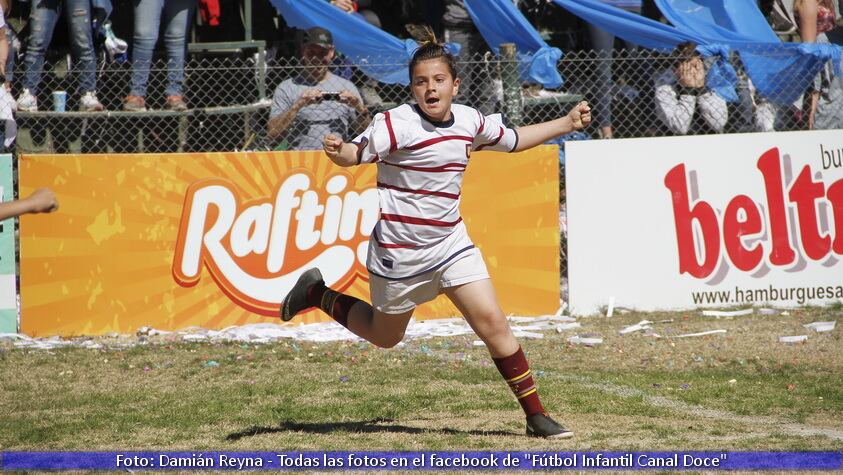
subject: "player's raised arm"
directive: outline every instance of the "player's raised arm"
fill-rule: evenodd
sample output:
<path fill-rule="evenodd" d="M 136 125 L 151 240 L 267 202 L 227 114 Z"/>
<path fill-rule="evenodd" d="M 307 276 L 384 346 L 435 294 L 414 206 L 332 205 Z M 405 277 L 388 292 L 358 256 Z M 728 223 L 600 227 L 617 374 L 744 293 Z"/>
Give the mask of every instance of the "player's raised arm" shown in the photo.
<path fill-rule="evenodd" d="M 581 130 L 590 124 L 591 120 L 591 110 L 587 102 L 583 101 L 576 105 L 567 115 L 557 119 L 537 124 L 521 127 L 517 129 L 519 139 L 516 147 L 512 152 L 517 152 L 529 149 L 545 142 L 551 139 L 571 132 L 577 130 Z"/>
<path fill-rule="evenodd" d="M 37 189 L 29 196 L 23 199 L 0 203 L 0 220 L 4 220 L 8 218 L 25 214 L 46 213 L 50 213 L 56 211 L 59 205 L 55 195 L 51 190 L 43 188 Z"/>
<path fill-rule="evenodd" d="M 346 143 L 339 137 L 333 134 L 329 134 L 323 138 L 323 149 L 328 157 L 337 165 L 343 167 L 349 167 L 358 164 L 357 152 L 357 148 L 354 144 Z"/>

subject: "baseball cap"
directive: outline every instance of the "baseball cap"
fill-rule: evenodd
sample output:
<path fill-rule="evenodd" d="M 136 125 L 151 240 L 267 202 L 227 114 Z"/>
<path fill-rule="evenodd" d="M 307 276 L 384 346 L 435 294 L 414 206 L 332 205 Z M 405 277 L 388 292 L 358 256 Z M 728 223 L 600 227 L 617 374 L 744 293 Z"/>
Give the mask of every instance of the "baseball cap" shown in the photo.
<path fill-rule="evenodd" d="M 326 48 L 331 48 L 334 46 L 331 32 L 321 27 L 315 27 L 305 30 L 300 33 L 300 44 L 314 44 Z"/>

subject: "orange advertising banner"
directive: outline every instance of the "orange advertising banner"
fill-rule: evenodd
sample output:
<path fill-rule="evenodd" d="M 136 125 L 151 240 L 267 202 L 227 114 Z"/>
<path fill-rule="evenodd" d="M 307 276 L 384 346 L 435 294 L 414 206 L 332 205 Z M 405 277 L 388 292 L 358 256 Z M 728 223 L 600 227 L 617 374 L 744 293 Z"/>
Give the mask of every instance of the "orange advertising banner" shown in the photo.
<path fill-rule="evenodd" d="M 23 155 L 19 167 L 21 196 L 46 185 L 54 190 L 62 207 L 56 214 L 30 216 L 20 222 L 21 331 L 32 336 L 130 333 L 145 325 L 167 331 L 196 326 L 214 329 L 250 323 L 276 322 L 279 304 L 302 270 L 318 265 L 328 284 L 368 301 L 368 278 L 365 261 L 368 239 L 379 216 L 375 166 L 339 168 L 320 152 L 268 152 L 124 155 Z M 461 210 L 472 240 L 481 249 L 505 312 L 520 315 L 553 314 L 559 303 L 558 164 L 556 146 L 543 146 L 518 154 L 480 152 L 473 154 L 464 181 Z M 416 309 L 418 319 L 460 315 L 446 297 L 441 297 Z M 329 319 L 315 309 L 292 321 L 308 323 Z"/>

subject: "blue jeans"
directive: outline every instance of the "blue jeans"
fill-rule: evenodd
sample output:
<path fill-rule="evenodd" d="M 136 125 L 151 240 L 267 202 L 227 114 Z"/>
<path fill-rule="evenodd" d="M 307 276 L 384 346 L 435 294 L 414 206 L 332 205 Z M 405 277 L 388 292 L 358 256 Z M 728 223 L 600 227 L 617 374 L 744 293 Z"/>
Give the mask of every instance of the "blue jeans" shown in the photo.
<path fill-rule="evenodd" d="M 31 30 L 28 40 L 28 45 L 24 60 L 25 75 L 23 81 L 23 87 L 29 89 L 35 95 L 42 78 L 46 50 L 50 43 L 54 29 L 60 14 L 61 0 L 38 0 L 33 4 L 30 19 Z M 75 57 L 80 75 L 80 83 L 79 88 L 82 93 L 96 90 L 96 64 L 92 38 L 92 32 L 90 0 L 63 0 L 65 14 L 68 19 L 69 35 L 71 52 Z"/>
<path fill-rule="evenodd" d="M 613 126 L 612 107 L 613 81 L 612 76 L 613 56 L 615 36 L 611 33 L 589 23 L 588 28 L 592 46 L 598 56 L 596 67 L 596 75 L 594 85 L 594 89 L 601 92 L 596 97 L 592 98 L 592 105 L 595 122 L 598 127 L 609 127 Z M 627 43 L 625 48 L 630 51 L 635 51 L 637 46 Z"/>
<path fill-rule="evenodd" d="M 195 0 L 135 0 L 134 19 L 134 36 L 132 58 L 133 71 L 132 76 L 132 86 L 130 94 L 143 97 L 146 95 L 152 57 L 157 40 L 163 12 L 163 20 L 165 25 L 164 40 L 168 61 L 167 85 L 165 95 L 182 95 L 182 88 L 184 80 L 184 62 L 186 54 L 186 41 L 190 26 Z"/>
<path fill-rule="evenodd" d="M 11 83 L 14 81 L 14 71 L 15 59 L 18 51 L 14 47 L 14 41 L 16 38 L 16 34 L 9 25 L 6 25 L 6 36 L 9 48 L 8 49 L 8 55 L 6 63 L 6 74 L 5 81 Z"/>

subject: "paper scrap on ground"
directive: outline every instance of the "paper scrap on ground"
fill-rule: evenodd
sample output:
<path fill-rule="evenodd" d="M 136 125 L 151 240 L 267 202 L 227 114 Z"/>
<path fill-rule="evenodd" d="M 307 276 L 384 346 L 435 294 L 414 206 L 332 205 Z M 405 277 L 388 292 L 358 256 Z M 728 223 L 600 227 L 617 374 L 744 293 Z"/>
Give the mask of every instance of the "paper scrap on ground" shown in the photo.
<path fill-rule="evenodd" d="M 625 327 L 618 332 L 622 335 L 643 330 L 650 329 L 650 325 L 654 322 L 647 320 L 641 320 L 639 323 Z"/>
<path fill-rule="evenodd" d="M 573 322 L 577 319 L 569 316 L 555 315 L 541 315 L 543 316 L 532 317 L 528 317 L 508 316 L 507 319 L 510 323 L 531 323 L 551 321 L 556 322 Z"/>
<path fill-rule="evenodd" d="M 0 341 L 10 341 L 17 348 L 48 349 L 63 347 L 103 348 L 103 346 L 114 347 L 126 347 L 145 343 L 147 338 L 153 336 L 162 336 L 176 340 L 201 342 L 202 341 L 235 341 L 255 343 L 267 343 L 287 338 L 297 340 L 316 342 L 345 341 L 362 341 L 343 327 L 333 322 L 305 324 L 262 323 L 228 327 L 221 330 L 211 330 L 198 327 L 193 327 L 174 332 L 169 332 L 143 326 L 135 335 L 113 335 L 107 341 L 100 337 L 96 340 L 89 338 L 80 338 L 65 340 L 58 337 L 44 338 L 33 338 L 26 335 L 14 333 L 0 333 Z M 433 319 L 417 322 L 411 322 L 406 333 L 406 340 L 465 335 L 474 335 L 473 331 L 463 318 L 450 318 L 448 319 Z M 549 315 L 542 317 L 508 317 L 513 333 L 520 338 L 543 338 L 542 330 L 554 330 L 560 325 L 570 324 L 572 318 Z"/>
<path fill-rule="evenodd" d="M 155 329 L 147 326 L 140 327 L 136 333 L 139 336 L 144 335 L 148 336 L 165 335 L 171 334 L 174 332 Z M 195 329 L 199 327 L 192 327 L 190 328 L 184 329 L 185 331 Z"/>
<path fill-rule="evenodd" d="M 670 338 L 681 338 L 696 337 L 708 335 L 715 334 L 727 333 L 727 330 L 723 329 L 719 329 L 715 330 L 712 330 L 694 333 L 678 335 L 677 336 L 673 336 Z"/>
<path fill-rule="evenodd" d="M 580 344 L 590 346 L 598 345 L 603 343 L 603 338 L 595 338 L 581 337 L 578 335 L 567 338 L 567 341 L 572 344 Z"/>
<path fill-rule="evenodd" d="M 721 317 L 732 317 L 749 315 L 753 314 L 754 310 L 752 309 L 746 309 L 744 310 L 728 311 L 710 310 L 706 310 L 702 311 L 702 315 L 706 316 Z"/>
<path fill-rule="evenodd" d="M 813 329 L 818 332 L 828 332 L 833 330 L 836 325 L 836 321 L 829 321 L 827 322 L 813 322 L 808 324 L 804 324 L 803 327 Z"/>
<path fill-rule="evenodd" d="M 544 335 L 540 333 L 530 332 L 526 331 L 522 331 L 513 329 L 513 333 L 516 338 L 528 338 L 543 339 Z"/>
<path fill-rule="evenodd" d="M 579 328 L 582 326 L 579 322 L 571 322 L 569 323 L 563 323 L 556 326 L 556 332 L 559 333 L 568 330 Z"/>
<path fill-rule="evenodd" d="M 783 336 L 779 337 L 779 341 L 783 343 L 796 343 L 800 342 L 805 341 L 808 339 L 808 335 L 800 335 L 796 336 Z"/>
<path fill-rule="evenodd" d="M 561 317 L 568 306 L 567 302 L 565 302 L 563 301 L 554 316 Z"/>

